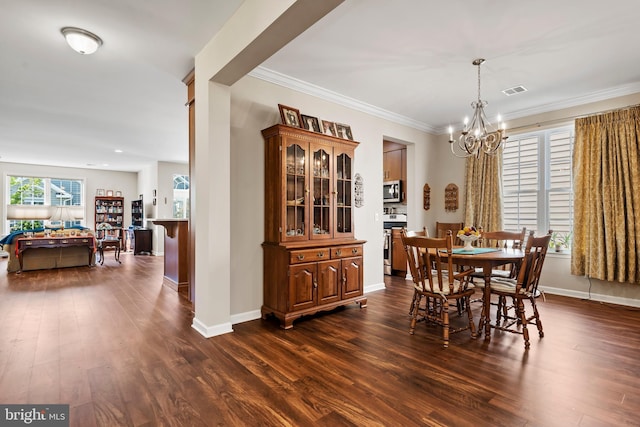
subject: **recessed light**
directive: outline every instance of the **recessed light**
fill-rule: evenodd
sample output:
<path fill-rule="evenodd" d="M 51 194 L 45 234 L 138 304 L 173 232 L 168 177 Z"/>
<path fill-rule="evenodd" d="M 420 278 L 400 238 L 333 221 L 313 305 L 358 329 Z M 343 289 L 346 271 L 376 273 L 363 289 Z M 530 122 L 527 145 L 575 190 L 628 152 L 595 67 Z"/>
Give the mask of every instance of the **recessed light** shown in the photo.
<path fill-rule="evenodd" d="M 115 149 L 115 151 L 114 149 L 115 153 L 121 153 L 124 151 L 120 149 Z"/>

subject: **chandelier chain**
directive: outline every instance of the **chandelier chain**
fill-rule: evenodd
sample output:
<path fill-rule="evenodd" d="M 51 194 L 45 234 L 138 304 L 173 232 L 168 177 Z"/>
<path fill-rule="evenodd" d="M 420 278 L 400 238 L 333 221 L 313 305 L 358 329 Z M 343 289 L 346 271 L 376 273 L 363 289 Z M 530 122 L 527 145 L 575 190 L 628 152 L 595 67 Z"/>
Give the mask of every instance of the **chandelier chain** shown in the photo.
<path fill-rule="evenodd" d="M 478 90 L 478 102 L 481 102 L 481 82 L 480 67 L 481 63 L 480 62 L 477 66 L 477 72 Z"/>

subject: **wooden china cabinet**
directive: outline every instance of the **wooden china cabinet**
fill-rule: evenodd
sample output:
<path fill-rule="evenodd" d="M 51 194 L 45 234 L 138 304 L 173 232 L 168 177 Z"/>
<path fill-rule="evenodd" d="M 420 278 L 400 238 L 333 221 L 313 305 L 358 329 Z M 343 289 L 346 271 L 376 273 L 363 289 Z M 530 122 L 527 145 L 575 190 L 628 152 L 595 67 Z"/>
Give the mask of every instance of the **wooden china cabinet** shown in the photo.
<path fill-rule="evenodd" d="M 300 317 L 355 302 L 365 308 L 367 300 L 363 295 L 363 241 L 354 238 L 353 172 L 354 152 L 358 145 L 356 142 L 284 125 L 275 125 L 262 131 L 265 142 L 265 241 L 263 245 L 264 265 L 262 318 L 274 315 L 285 329 L 291 328 L 294 320 Z"/>

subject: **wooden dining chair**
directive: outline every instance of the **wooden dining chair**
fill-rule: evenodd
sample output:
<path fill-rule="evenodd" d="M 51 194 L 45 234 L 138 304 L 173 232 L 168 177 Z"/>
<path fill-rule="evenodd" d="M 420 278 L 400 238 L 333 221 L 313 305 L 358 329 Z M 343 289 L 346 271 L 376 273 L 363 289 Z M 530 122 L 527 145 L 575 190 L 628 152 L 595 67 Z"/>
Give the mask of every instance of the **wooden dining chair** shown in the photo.
<path fill-rule="evenodd" d="M 103 265 L 105 259 L 104 250 L 111 248 L 114 250 L 114 260 L 121 264 L 121 262 L 119 258 L 122 246 L 122 229 L 118 228 L 110 228 L 108 229 L 100 229 L 96 230 L 96 246 L 97 252 L 100 258 L 100 265 Z"/>
<path fill-rule="evenodd" d="M 447 232 L 450 231 L 454 237 L 454 245 L 462 245 L 462 241 L 461 241 L 456 237 L 459 230 L 464 228 L 463 222 L 448 223 L 436 222 L 435 233 L 435 238 L 442 238 L 447 236 Z"/>
<path fill-rule="evenodd" d="M 521 249 L 526 235 L 526 227 L 523 227 L 521 231 L 516 232 L 506 231 L 494 231 L 486 232 L 480 229 L 480 238 L 478 241 L 478 247 L 488 248 L 505 249 L 509 248 L 516 249 Z M 515 278 L 517 271 L 517 265 L 508 264 L 492 270 L 491 277 Z M 485 278 L 482 269 L 478 269 L 472 274 L 472 278 Z M 474 281 L 477 287 L 483 287 L 482 283 Z"/>
<path fill-rule="evenodd" d="M 520 232 L 503 231 L 505 230 L 485 232 L 480 226 L 480 238 L 478 241 L 478 247 L 508 249 L 506 248 L 521 249 L 526 235 L 526 226 Z M 491 270 L 491 277 L 510 278 L 516 278 L 518 264 L 507 264 Z M 471 275 L 471 280 L 476 288 L 483 289 L 485 285 L 483 269 L 477 268 Z M 503 311 L 503 315 L 506 316 L 508 307 L 504 299 L 501 297 L 498 303 L 491 303 L 498 306 Z M 481 298 L 476 299 L 472 299 L 471 302 L 482 302 Z"/>
<path fill-rule="evenodd" d="M 491 294 L 497 295 L 499 299 L 499 305 L 495 324 L 490 326 L 496 329 L 514 333 L 522 334 L 526 350 L 530 348 L 528 325 L 535 324 L 540 338 L 544 336 L 543 328 L 536 303 L 536 298 L 540 276 L 551 238 L 551 232 L 541 237 L 535 237 L 532 231 L 526 241 L 524 258 L 518 270 L 517 278 L 513 279 L 496 277 L 491 280 L 490 288 Z M 513 308 L 516 313 L 512 316 L 506 315 L 501 306 L 507 298 L 511 298 L 513 302 Z M 525 311 L 525 300 L 531 304 L 532 314 L 528 315 Z"/>
<path fill-rule="evenodd" d="M 429 237 L 429 234 L 427 228 L 423 226 L 422 230 L 408 230 L 405 228 L 401 231 L 402 235 L 406 237 Z M 411 316 L 414 305 L 416 294 L 414 293 L 413 299 L 410 305 L 409 315 Z M 406 253 L 407 252 L 407 248 L 403 243 L 403 247 Z M 407 254 L 407 260 L 408 258 L 408 252 Z"/>
<path fill-rule="evenodd" d="M 409 237 L 403 232 L 402 239 L 404 245 L 407 249 L 408 261 L 414 285 L 413 309 L 411 311 L 410 334 L 414 334 L 416 324 L 419 315 L 426 321 L 440 325 L 443 329 L 443 347 L 448 347 L 450 334 L 470 329 L 472 338 L 476 338 L 476 331 L 472 312 L 468 303 L 469 298 L 474 292 L 473 285 L 469 283 L 468 276 L 473 270 L 461 272 L 454 271 L 452 260 L 453 237 L 450 231 L 445 238 L 433 238 L 417 236 Z M 452 327 L 449 320 L 449 304 L 460 300 L 466 300 L 465 306 L 468 317 L 468 325 L 456 328 Z M 421 307 L 422 298 L 425 297 L 425 308 Z M 442 251 L 446 253 L 446 259 L 441 255 Z"/>
<path fill-rule="evenodd" d="M 429 237 L 429 235 L 428 231 L 426 227 L 424 227 L 420 230 L 406 230 L 405 228 L 405 235 L 408 237 L 417 237 L 415 236 L 422 237 Z"/>

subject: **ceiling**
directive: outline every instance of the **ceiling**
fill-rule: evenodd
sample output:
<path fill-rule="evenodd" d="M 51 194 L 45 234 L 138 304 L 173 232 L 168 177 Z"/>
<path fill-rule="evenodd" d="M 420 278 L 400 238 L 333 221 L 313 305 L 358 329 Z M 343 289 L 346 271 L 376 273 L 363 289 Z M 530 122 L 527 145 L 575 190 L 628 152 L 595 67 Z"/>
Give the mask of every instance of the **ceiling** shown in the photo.
<path fill-rule="evenodd" d="M 422 0 L 347 0 L 261 65 L 254 74 L 420 129 L 441 134 L 471 113 L 470 102 L 477 98 L 477 69 L 470 62 L 479 57 L 487 59 L 482 68 L 482 99 L 489 102 L 487 112 L 491 121 L 499 112 L 506 121 L 519 117 L 618 96 L 640 92 L 640 33 L 637 29 L 640 7 L 638 0 L 579 0 L 520 2 L 493 0 L 430 2 Z M 51 0 L 2 1 L 0 43 L 0 161 L 131 171 L 136 171 L 157 161 L 187 161 L 186 89 L 181 80 L 193 66 L 193 58 L 241 4 L 242 0 L 71 1 Z M 98 34 L 105 43 L 95 55 L 85 56 L 73 52 L 62 39 L 60 27 L 77 26 Z M 529 91 L 508 97 L 501 90 L 521 84 Z"/>

